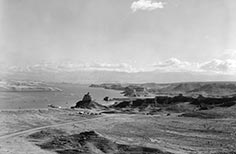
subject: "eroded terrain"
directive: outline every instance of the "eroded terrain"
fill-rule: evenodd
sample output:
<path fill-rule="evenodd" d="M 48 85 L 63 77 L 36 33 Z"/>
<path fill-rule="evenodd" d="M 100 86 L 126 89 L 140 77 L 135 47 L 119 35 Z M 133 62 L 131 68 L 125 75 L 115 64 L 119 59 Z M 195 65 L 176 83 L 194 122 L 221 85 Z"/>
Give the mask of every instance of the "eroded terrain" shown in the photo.
<path fill-rule="evenodd" d="M 167 114 L 161 110 L 159 114 L 151 115 L 119 113 L 113 114 L 91 115 L 87 114 L 88 110 L 84 113 L 82 109 L 77 110 L 65 109 L 28 110 L 2 111 L 0 112 L 1 116 L 0 153 L 8 154 L 13 153 L 25 154 L 26 153 L 33 154 L 61 153 L 65 154 L 82 153 L 125 153 L 139 153 L 176 153 L 180 154 L 189 153 L 201 153 L 205 154 L 214 153 L 236 153 L 236 118 L 235 114 L 236 106 L 232 106 L 227 108 L 222 108 L 218 107 L 205 111 L 194 112 L 194 117 L 192 114 L 184 115 L 181 113 L 174 113 Z M 95 112 L 94 109 L 88 112 Z M 214 116 L 219 114 L 224 116 Z"/>

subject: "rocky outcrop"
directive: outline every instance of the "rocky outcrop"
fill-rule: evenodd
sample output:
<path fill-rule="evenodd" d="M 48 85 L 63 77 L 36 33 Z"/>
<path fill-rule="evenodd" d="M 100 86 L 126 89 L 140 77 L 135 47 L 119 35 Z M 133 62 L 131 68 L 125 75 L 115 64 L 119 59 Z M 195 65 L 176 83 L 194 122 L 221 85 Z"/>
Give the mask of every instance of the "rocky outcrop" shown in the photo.
<path fill-rule="evenodd" d="M 122 93 L 123 94 L 125 95 L 123 96 L 136 97 L 137 95 L 136 90 L 134 88 L 126 87 Z"/>
<path fill-rule="evenodd" d="M 79 134 L 67 134 L 65 131 L 62 135 L 62 133 L 54 133 L 52 138 L 51 136 L 50 139 L 46 140 L 46 139 L 37 144 L 36 145 L 45 150 L 51 151 L 55 152 L 59 154 L 77 154 L 81 153 L 86 154 L 106 154 L 110 153 L 117 154 L 139 154 L 143 153 L 148 154 L 173 154 L 169 152 L 160 151 L 162 150 L 136 145 L 128 145 L 114 142 L 114 141 L 108 138 L 106 138 L 100 134 L 94 131 L 84 131 L 86 132 L 82 132 Z"/>
<path fill-rule="evenodd" d="M 104 97 L 103 101 L 104 100 L 105 101 L 109 101 L 109 97 L 108 96 Z"/>
<path fill-rule="evenodd" d="M 154 107 L 167 106 L 176 104 L 181 103 L 188 102 L 193 105 L 194 105 L 200 109 L 200 110 L 209 109 L 215 107 L 228 107 L 232 106 L 236 104 L 236 97 L 217 98 L 205 97 L 201 96 L 201 95 L 197 98 L 183 96 L 181 93 L 180 95 L 172 97 L 166 96 L 157 96 L 154 98 L 137 99 L 135 100 L 129 101 L 125 101 L 118 103 L 115 104 L 110 107 L 115 108 L 144 108 L 150 106 L 150 105 Z"/>
<path fill-rule="evenodd" d="M 86 94 L 85 94 L 82 100 L 77 102 L 75 106 L 71 107 L 72 108 L 77 108 L 92 109 L 106 109 L 107 107 L 100 104 L 94 101 L 92 101 L 92 98 L 90 94 L 88 93 Z"/>
<path fill-rule="evenodd" d="M 125 95 L 123 96 L 134 97 L 145 97 L 149 95 L 149 93 L 146 89 L 146 88 L 139 86 L 134 86 L 130 85 L 132 86 L 127 86 L 122 93 L 123 94 Z"/>
<path fill-rule="evenodd" d="M 84 102 L 91 102 L 92 101 L 92 97 L 90 96 L 89 92 L 86 94 L 85 94 L 82 100 Z"/>

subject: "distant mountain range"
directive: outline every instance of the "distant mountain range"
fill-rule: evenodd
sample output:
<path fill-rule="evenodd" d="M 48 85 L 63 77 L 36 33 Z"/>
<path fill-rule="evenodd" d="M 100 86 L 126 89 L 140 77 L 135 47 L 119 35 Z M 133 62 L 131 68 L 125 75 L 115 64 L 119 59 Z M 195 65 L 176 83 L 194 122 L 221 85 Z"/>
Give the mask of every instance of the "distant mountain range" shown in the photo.
<path fill-rule="evenodd" d="M 46 85 L 38 84 L 28 85 L 27 81 L 39 81 L 44 83 L 51 82 L 60 82 L 71 83 L 90 84 L 94 83 L 96 84 L 107 83 L 111 83 L 115 87 L 111 87 L 108 89 L 126 90 L 124 88 L 128 87 L 127 91 L 130 91 L 125 95 L 129 96 L 133 89 L 137 86 L 136 92 L 138 92 L 142 95 L 147 95 L 147 92 L 156 94 L 157 93 L 175 93 L 196 94 L 219 95 L 228 95 L 235 94 L 236 90 L 236 82 L 231 82 L 236 80 L 236 74 L 212 74 L 210 75 L 205 72 L 165 72 L 156 70 L 152 71 L 126 72 L 122 71 L 102 70 L 90 70 L 74 69 L 68 69 L 71 67 L 60 67 L 37 66 L 33 67 L 21 68 L 16 67 L 11 69 L 0 72 L 0 78 L 3 81 L 26 81 L 26 83 L 22 82 L 17 83 L 5 84 L 1 83 L 1 90 L 8 89 L 8 91 L 14 90 L 19 91 L 35 90 L 36 91 L 55 91 L 57 90 Z M 121 83 L 123 87 L 119 87 Z M 131 88 L 129 85 L 135 86 Z"/>
<path fill-rule="evenodd" d="M 236 75 L 222 74 L 218 74 L 210 75 L 206 73 L 202 72 L 166 72 L 155 70 L 156 71 L 136 72 L 124 72 L 118 71 L 96 70 L 69 70 L 65 69 L 59 70 L 50 69 L 36 68 L 29 68 L 27 69 L 13 69 L 9 71 L 5 71 L 4 73 L 0 73 L 0 77 L 2 78 L 13 80 L 28 80 L 33 81 L 31 80 L 50 82 L 61 82 L 80 83 L 84 84 L 99 83 L 143 83 L 152 82 L 161 83 L 180 82 L 203 81 L 236 81 Z"/>

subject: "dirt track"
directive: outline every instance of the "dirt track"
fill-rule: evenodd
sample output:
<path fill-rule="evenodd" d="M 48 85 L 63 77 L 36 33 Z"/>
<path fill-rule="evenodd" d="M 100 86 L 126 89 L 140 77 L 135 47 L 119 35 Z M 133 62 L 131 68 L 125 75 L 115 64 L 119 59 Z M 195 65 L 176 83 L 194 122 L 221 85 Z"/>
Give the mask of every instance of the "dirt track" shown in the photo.
<path fill-rule="evenodd" d="M 72 122 L 63 123 L 61 124 L 57 124 L 45 126 L 34 128 L 18 132 L 9 134 L 8 135 L 4 135 L 0 136 L 0 140 L 16 136 L 27 134 L 35 132 L 42 129 L 50 128 L 55 127 L 59 127 L 69 125 L 75 124 L 81 122 L 86 122 L 93 121 L 95 120 L 105 118 L 103 117 L 98 117 L 96 118 L 88 119 L 84 120 L 80 120 Z"/>

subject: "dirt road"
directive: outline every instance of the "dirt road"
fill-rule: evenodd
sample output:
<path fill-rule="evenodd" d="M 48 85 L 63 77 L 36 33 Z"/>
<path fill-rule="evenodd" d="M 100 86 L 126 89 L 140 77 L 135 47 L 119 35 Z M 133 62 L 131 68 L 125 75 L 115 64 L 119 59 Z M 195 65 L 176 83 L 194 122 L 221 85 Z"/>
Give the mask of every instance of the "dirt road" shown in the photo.
<path fill-rule="evenodd" d="M 98 119 L 102 119 L 108 116 L 110 117 L 113 115 L 107 115 L 105 116 L 99 117 L 90 119 L 82 120 L 81 120 L 70 122 L 59 124 L 57 124 L 45 126 L 35 128 L 22 131 L 16 132 L 17 133 L 13 133 L 6 135 L 0 136 L 0 140 L 1 140 L 12 137 L 25 134 L 27 133 L 31 133 L 39 130 L 47 128 L 58 127 L 68 125 L 75 124 L 79 122 L 86 122 L 93 121 Z"/>

